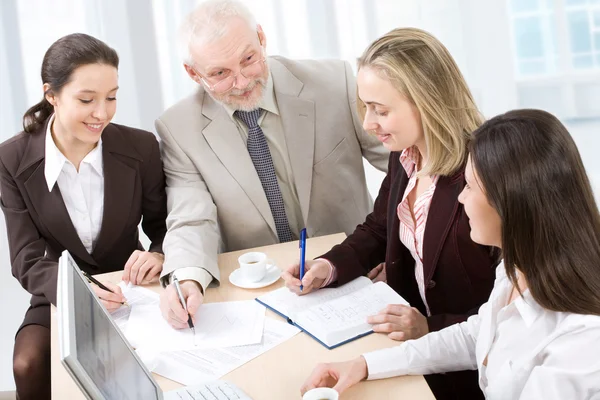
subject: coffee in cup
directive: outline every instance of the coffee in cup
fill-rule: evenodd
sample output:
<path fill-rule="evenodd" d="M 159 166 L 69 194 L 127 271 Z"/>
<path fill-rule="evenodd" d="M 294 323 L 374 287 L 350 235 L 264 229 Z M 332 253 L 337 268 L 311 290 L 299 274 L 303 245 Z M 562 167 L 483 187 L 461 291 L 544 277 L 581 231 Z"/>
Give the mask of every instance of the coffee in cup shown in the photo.
<path fill-rule="evenodd" d="M 268 258 L 266 254 L 261 252 L 248 252 L 241 255 L 238 259 L 242 276 L 249 282 L 258 282 L 266 275 L 267 265 L 274 265 L 274 262 Z"/>

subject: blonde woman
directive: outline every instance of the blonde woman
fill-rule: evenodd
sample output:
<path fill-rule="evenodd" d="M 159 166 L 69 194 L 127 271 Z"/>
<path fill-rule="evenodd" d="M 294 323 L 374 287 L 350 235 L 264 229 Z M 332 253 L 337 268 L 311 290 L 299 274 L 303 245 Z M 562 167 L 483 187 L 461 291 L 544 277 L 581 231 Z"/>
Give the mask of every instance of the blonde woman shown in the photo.
<path fill-rule="evenodd" d="M 388 173 L 382 185 L 372 213 L 345 241 L 317 259 L 306 263 L 306 274 L 300 283 L 298 265 L 292 265 L 283 274 L 287 287 L 296 294 L 305 294 L 333 283 L 344 284 L 361 275 L 384 280 L 413 306 L 391 304 L 378 314 L 368 318 L 375 332 L 384 333 L 394 340 L 416 339 L 428 333 L 465 320 L 476 312 L 489 296 L 494 282 L 494 268 L 499 260 L 490 247 L 479 245 L 471 240 L 468 219 L 457 197 L 465 185 L 464 171 L 471 134 L 483 121 L 465 81 L 449 52 L 438 40 L 428 33 L 417 29 L 406 28 L 393 30 L 374 42 L 359 59 L 357 80 L 359 103 L 364 128 L 376 135 L 391 152 Z M 461 371 L 440 375 L 425 376 L 437 399 L 471 399 L 484 398 L 478 387 L 476 371 Z"/>

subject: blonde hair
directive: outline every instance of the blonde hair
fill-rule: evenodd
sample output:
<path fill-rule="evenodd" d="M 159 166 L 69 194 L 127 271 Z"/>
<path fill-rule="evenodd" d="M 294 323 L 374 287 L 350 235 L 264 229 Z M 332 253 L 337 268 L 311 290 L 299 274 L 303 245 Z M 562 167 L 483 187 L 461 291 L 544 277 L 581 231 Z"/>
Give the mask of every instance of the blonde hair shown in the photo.
<path fill-rule="evenodd" d="M 420 172 L 421 175 L 452 175 L 466 163 L 468 145 L 472 132 L 482 124 L 484 120 L 460 71 L 449 52 L 442 43 L 426 31 L 414 28 L 399 28 L 391 31 L 372 43 L 358 60 L 358 68 L 369 67 L 391 82 L 398 91 L 414 103 L 420 114 L 428 155 L 427 163 Z M 358 98 L 358 111 L 364 121 L 366 105 Z"/>

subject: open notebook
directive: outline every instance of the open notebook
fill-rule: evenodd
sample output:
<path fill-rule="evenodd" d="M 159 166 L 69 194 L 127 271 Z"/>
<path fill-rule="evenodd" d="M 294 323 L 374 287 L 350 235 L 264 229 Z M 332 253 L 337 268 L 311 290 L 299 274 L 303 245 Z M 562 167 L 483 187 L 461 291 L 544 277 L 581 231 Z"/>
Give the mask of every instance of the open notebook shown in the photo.
<path fill-rule="evenodd" d="M 303 296 L 298 296 L 284 287 L 257 298 L 258 302 L 286 318 L 291 323 L 304 331 L 330 350 L 343 344 L 373 332 L 372 327 L 366 320 L 368 316 L 376 314 L 389 304 L 408 304 L 404 299 L 384 282 L 378 282 L 374 284 L 367 277 L 360 277 L 337 288 L 329 288 L 321 289 Z"/>

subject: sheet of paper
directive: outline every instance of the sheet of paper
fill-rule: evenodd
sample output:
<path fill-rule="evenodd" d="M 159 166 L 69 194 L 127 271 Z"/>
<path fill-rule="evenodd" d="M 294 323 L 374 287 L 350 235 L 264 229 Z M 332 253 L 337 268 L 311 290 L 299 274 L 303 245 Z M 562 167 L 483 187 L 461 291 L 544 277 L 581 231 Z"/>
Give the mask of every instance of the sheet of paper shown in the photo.
<path fill-rule="evenodd" d="M 163 353 L 158 356 L 153 372 L 186 385 L 193 385 L 219 378 L 291 338 L 301 331 L 295 326 L 266 317 L 265 321 L 263 341 L 259 344 L 215 349 L 194 350 Z"/>
<path fill-rule="evenodd" d="M 157 352 L 205 348 L 226 347 L 260 343 L 262 338 L 266 308 L 254 301 L 236 301 L 234 302 L 208 303 L 201 306 L 196 315 L 195 334 L 188 328 L 177 330 L 171 327 L 163 318 L 158 307 L 152 306 L 133 306 L 125 334 L 134 348 L 149 348 Z"/>
<path fill-rule="evenodd" d="M 367 317 L 378 313 L 389 304 L 404 304 L 408 306 L 408 302 L 384 282 L 378 282 L 339 298 L 308 308 L 297 315 L 296 323 L 307 331 L 319 337 L 329 345 L 333 345 L 371 330 L 371 325 L 367 323 Z"/>
<path fill-rule="evenodd" d="M 158 309 L 160 297 L 157 293 L 145 288 L 121 281 L 118 285 L 122 290 L 123 293 L 127 300 L 128 306 L 123 306 L 111 313 L 112 318 L 113 318 L 122 332 L 126 332 L 127 321 L 128 322 L 132 307 L 144 305 L 155 305 Z"/>
<path fill-rule="evenodd" d="M 364 287 L 373 285 L 371 280 L 365 277 L 360 277 L 337 288 L 329 288 L 321 289 L 303 296 L 299 296 L 284 287 L 271 292 L 258 298 L 266 304 L 282 313 L 293 320 L 296 313 L 311 307 L 356 291 Z"/>

